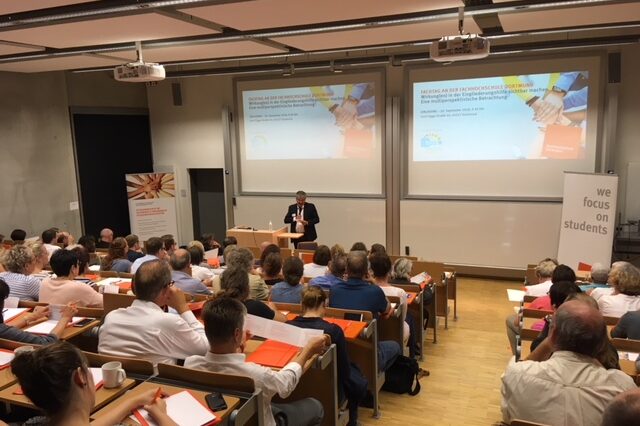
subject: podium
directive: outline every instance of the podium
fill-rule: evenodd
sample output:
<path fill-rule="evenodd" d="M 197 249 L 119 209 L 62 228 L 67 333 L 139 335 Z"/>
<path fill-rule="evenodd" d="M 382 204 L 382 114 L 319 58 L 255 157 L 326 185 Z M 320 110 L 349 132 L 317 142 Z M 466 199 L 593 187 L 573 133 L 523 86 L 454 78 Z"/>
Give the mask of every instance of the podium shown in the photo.
<path fill-rule="evenodd" d="M 281 228 L 272 230 L 257 230 L 232 228 L 227 230 L 227 236 L 236 238 L 240 247 L 259 247 L 263 242 L 267 242 L 275 244 L 283 248 L 288 248 L 291 240 L 302 236 L 302 233 L 292 233 L 288 232 L 288 225 Z"/>

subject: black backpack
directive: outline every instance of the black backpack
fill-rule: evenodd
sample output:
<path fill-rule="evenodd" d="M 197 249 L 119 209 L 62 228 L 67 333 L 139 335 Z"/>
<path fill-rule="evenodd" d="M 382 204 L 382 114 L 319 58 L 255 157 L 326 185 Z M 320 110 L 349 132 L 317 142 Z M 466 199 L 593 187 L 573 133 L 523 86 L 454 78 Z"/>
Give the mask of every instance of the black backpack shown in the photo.
<path fill-rule="evenodd" d="M 419 373 L 419 366 L 417 360 L 401 355 L 400 355 L 386 372 L 385 382 L 381 389 L 386 391 L 401 394 L 407 393 L 412 396 L 416 395 L 420 392 L 421 388 L 418 377 Z"/>

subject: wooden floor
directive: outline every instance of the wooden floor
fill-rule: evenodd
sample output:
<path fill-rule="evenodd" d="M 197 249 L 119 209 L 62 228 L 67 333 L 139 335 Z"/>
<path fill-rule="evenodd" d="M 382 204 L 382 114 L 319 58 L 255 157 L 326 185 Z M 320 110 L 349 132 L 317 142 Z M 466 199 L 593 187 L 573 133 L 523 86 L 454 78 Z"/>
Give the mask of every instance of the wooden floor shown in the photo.
<path fill-rule="evenodd" d="M 371 410 L 360 409 L 359 421 L 365 425 L 405 426 L 416 425 L 492 425 L 501 420 L 500 407 L 500 377 L 510 357 L 510 352 L 505 330 L 505 317 L 513 311 L 513 303 L 507 301 L 506 288 L 521 288 L 521 283 L 513 282 L 458 278 L 458 320 L 453 322 L 451 313 L 448 330 L 444 330 L 444 321 L 439 322 L 438 341 L 435 345 L 430 332 L 425 342 L 425 359 L 421 366 L 431 371 L 431 375 L 421 380 L 422 388 L 421 393 L 415 397 L 381 392 L 381 419 L 371 418 Z"/>

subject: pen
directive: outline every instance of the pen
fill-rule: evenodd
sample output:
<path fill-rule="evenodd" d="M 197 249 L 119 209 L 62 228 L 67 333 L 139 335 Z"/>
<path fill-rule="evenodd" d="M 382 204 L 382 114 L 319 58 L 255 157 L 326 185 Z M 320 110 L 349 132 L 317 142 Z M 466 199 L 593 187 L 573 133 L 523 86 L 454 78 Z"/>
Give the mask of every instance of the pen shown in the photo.
<path fill-rule="evenodd" d="M 155 403 L 160 398 L 162 390 L 159 386 L 156 392 L 152 403 Z"/>

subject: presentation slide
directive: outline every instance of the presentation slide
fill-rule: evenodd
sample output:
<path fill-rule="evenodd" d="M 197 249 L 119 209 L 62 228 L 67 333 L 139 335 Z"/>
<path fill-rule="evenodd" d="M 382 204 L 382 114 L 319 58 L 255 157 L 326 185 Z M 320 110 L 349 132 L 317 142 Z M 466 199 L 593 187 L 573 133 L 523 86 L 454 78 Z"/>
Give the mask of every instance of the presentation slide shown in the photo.
<path fill-rule="evenodd" d="M 384 76 L 380 71 L 344 73 L 325 75 L 297 75 L 284 78 L 237 79 L 235 88 L 238 114 L 236 151 L 240 170 L 239 182 L 242 194 L 267 193 L 272 194 L 291 193 L 301 189 L 311 194 L 328 194 L 381 195 L 384 164 L 382 153 L 384 90 Z"/>
<path fill-rule="evenodd" d="M 457 80 L 413 83 L 413 161 L 519 160 L 524 159 L 583 159 L 585 155 L 589 77 L 588 71 L 571 71 L 539 74 L 515 75 Z"/>
<path fill-rule="evenodd" d="M 246 91 L 242 93 L 244 109 L 244 132 L 246 140 L 246 160 L 371 158 L 374 152 L 375 136 L 375 82 L 362 82 L 361 83 Z"/>

